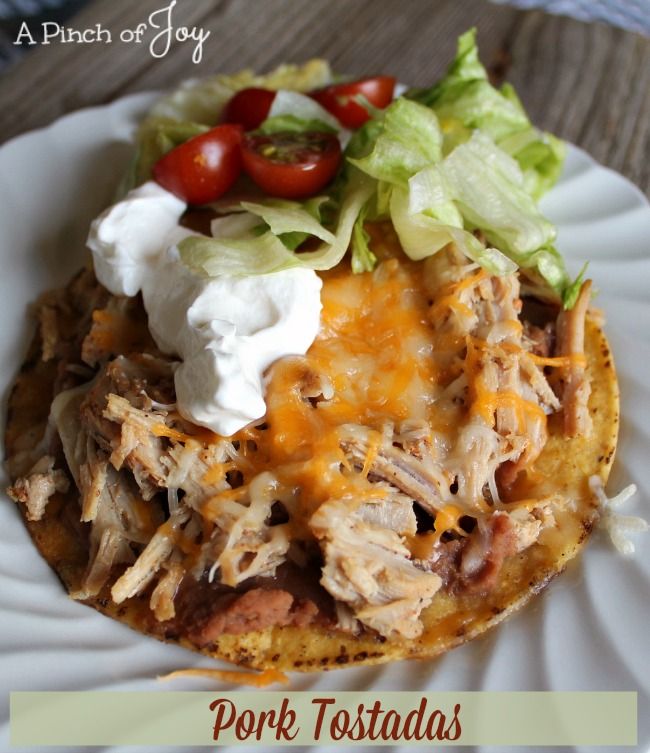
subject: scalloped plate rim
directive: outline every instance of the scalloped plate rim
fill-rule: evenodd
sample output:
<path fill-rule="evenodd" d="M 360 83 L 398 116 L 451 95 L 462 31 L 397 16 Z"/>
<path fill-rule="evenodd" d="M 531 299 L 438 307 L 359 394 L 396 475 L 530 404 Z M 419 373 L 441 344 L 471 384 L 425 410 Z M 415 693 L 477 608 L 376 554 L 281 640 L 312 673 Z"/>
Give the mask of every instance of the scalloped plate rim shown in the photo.
<path fill-rule="evenodd" d="M 80 109 L 62 116 L 50 124 L 16 136 L 0 145 L 0 165 L 8 153 L 14 149 L 21 149 L 32 140 L 43 140 L 58 132 L 64 133 L 64 139 L 74 140 L 72 136 L 66 135 L 68 128 L 86 119 L 103 118 L 108 111 L 118 112 L 124 119 L 124 123 L 136 123 L 135 119 L 157 96 L 157 92 L 140 92 L 123 97 L 111 103 L 96 105 Z M 124 651 L 134 651 L 139 643 L 138 639 L 147 641 L 150 648 L 147 652 L 157 669 L 165 665 L 165 652 L 171 650 L 157 642 L 132 633 L 129 629 L 95 614 L 96 618 L 102 620 L 102 630 L 111 636 L 115 635 L 117 641 Z M 423 667 L 422 663 L 410 673 L 427 687 L 429 681 L 435 680 L 436 666 L 442 670 L 443 659 L 446 666 L 450 663 L 472 675 L 471 669 L 465 666 L 470 658 L 477 659 L 485 649 L 484 645 L 470 645 L 460 648 L 438 660 L 434 660 Z M 568 157 L 573 152 L 574 156 L 584 161 L 590 171 L 596 170 L 604 177 L 615 179 L 618 186 L 625 185 L 625 189 L 635 205 L 646 207 L 650 216 L 650 202 L 640 189 L 613 169 L 601 165 L 586 151 L 569 143 Z M 322 684 L 331 687 L 333 681 L 335 686 L 346 685 L 346 679 L 356 677 L 361 680 L 365 678 L 373 682 L 382 668 L 361 668 L 361 670 L 342 670 L 323 677 Z M 542 611 L 542 615 L 532 613 L 530 606 L 524 611 L 526 615 L 525 622 L 536 624 L 543 620 L 546 596 L 539 600 L 542 604 L 536 608 Z M 0 367 L 0 389 L 4 392 L 7 386 L 5 380 L 12 377 L 14 364 L 8 369 L 7 365 Z M 508 623 L 490 632 L 492 640 L 485 641 L 493 646 L 498 640 L 501 633 L 508 629 Z M 22 665 L 24 670 L 33 672 L 33 684 L 39 688 L 38 674 L 29 669 L 30 663 L 28 651 Z M 3 508 L 0 511 L 0 520 L 11 514 L 15 522 L 19 517 L 14 510 Z M 132 677 L 125 680 L 118 675 L 113 678 L 112 686 L 132 683 Z M 0 610 L 6 607 L 9 598 L 4 588 L 0 594 Z M 62 595 L 46 589 L 46 598 L 51 597 L 52 603 L 56 604 Z M 589 549 L 580 559 L 580 568 L 589 566 Z M 0 667 L 4 666 L 7 660 L 2 656 L 2 638 L 0 634 Z M 312 678 L 313 682 L 307 682 L 307 687 L 319 684 L 320 676 L 307 676 Z M 520 630 L 524 622 L 520 613 L 511 620 L 518 620 L 517 625 Z M 2 492 L 0 504 L 12 504 Z M 24 540 L 31 547 L 31 541 L 23 528 Z M 564 582 L 567 589 L 574 586 L 566 578 Z M 386 673 L 390 682 L 391 676 L 397 674 L 398 670 Z M 66 598 L 66 604 L 72 607 L 70 614 L 76 612 L 76 606 L 70 605 Z M 1 333 L 0 344 L 7 337 L 7 333 Z M 74 143 L 67 143 L 66 148 L 74 150 Z M 0 569 L 0 582 L 7 578 Z M 4 425 L 4 405 L 3 415 L 0 419 L 0 425 Z M 3 728 L 0 739 L 6 731 L 6 719 Z M 90 615 L 85 622 L 93 622 L 94 618 Z M 5 251 L 0 246 L 0 259 Z M 0 552 L 0 566 L 4 556 Z M 197 663 L 201 663 L 201 659 L 197 656 Z M 35 569 L 39 570 L 39 565 L 35 565 Z M 29 616 L 27 609 L 24 615 Z M 64 618 L 72 620 L 72 616 Z M 126 635 L 126 643 L 122 640 Z M 127 631 L 122 633 L 115 631 Z"/>

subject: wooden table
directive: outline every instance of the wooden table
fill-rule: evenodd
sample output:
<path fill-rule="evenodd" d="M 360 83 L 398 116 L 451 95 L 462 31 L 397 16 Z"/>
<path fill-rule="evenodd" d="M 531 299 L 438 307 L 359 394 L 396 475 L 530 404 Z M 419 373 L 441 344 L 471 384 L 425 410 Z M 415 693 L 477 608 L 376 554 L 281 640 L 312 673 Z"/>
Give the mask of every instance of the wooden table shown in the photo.
<path fill-rule="evenodd" d="M 263 71 L 283 61 L 300 61 L 317 56 L 328 57 L 336 70 L 359 75 L 386 71 L 415 86 L 429 84 L 442 74 L 453 54 L 457 36 L 471 25 L 477 25 L 482 57 L 497 82 L 507 79 L 515 85 L 535 123 L 588 150 L 596 159 L 629 177 L 646 192 L 650 191 L 650 40 L 635 34 L 597 24 L 587 24 L 538 12 L 525 12 L 479 0 L 180 0 L 172 12 L 176 25 L 199 25 L 211 30 L 200 65 L 192 65 L 190 43 L 173 45 L 167 56 L 156 61 L 149 55 L 148 44 L 54 44 L 36 48 L 0 79 L 0 142 L 26 130 L 45 125 L 64 113 L 85 106 L 104 103 L 130 92 L 170 87 L 187 77 L 251 67 Z M 134 27 L 152 12 L 169 4 L 166 0 L 95 0 L 66 24 L 82 30 L 99 22 L 118 36 L 121 29 Z"/>

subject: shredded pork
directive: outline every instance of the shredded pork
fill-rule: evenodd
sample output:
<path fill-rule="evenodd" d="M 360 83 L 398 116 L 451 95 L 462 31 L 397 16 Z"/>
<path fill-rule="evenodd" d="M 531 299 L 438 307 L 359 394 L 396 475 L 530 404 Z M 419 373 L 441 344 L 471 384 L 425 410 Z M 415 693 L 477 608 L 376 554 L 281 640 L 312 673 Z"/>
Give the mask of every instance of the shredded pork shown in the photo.
<path fill-rule="evenodd" d="M 584 364 L 584 323 L 590 296 L 589 282 L 583 285 L 576 307 L 540 327 L 523 319 L 518 275 L 491 276 L 451 246 L 423 262 L 415 284 L 394 258 L 383 261 L 371 277 L 378 292 L 365 299 L 363 325 L 371 328 L 389 305 L 414 309 L 417 315 L 407 321 L 395 358 L 382 361 L 374 350 L 394 347 L 392 330 L 380 333 L 379 346 L 349 333 L 345 325 L 318 356 L 286 360 L 290 382 L 274 389 L 270 373 L 269 416 L 232 438 L 218 437 L 186 421 L 178 412 L 173 384 L 175 360 L 156 351 L 147 330 L 140 300 L 111 297 L 85 272 L 74 282 L 69 305 L 59 295 L 42 298 L 39 317 L 43 359 L 62 361 L 49 423 L 61 442 L 54 455 L 46 452 L 9 490 L 32 521 L 42 520 L 50 497 L 69 488 L 65 464 L 80 494 L 79 519 L 88 527 L 89 559 L 83 584 L 74 597 L 83 599 L 107 593 L 116 605 L 135 597 L 147 598 L 155 620 L 176 624 L 180 619 L 195 644 L 207 646 L 220 635 L 325 620 L 348 632 L 373 631 L 384 637 L 416 638 L 423 631 L 422 612 L 440 591 L 488 593 L 496 584 L 507 559 L 535 545 L 544 529 L 555 525 L 554 508 L 565 503 L 559 498 L 517 508 L 504 501 L 522 471 L 530 468 L 547 443 L 547 415 L 563 410 L 566 435 L 589 431 L 589 385 Z M 303 568 L 316 561 L 323 604 L 332 603 L 326 619 L 315 599 L 277 585 L 277 573 L 288 564 Z M 358 310 L 366 279 L 353 275 L 348 288 L 332 283 L 336 315 L 327 319 L 321 338 L 335 334 L 341 312 Z M 547 374 L 554 355 L 562 357 L 561 392 Z M 402 381 L 395 387 L 381 379 L 394 365 Z M 190 610 L 192 589 L 208 598 Z M 414 366 L 399 365 L 402 352 L 414 354 Z M 331 366 L 338 358 L 345 364 L 337 376 Z"/>
<path fill-rule="evenodd" d="M 18 479 L 15 484 L 9 487 L 8 492 L 9 496 L 16 501 L 25 505 L 27 518 L 32 521 L 38 521 L 42 519 L 47 505 L 51 497 L 57 492 L 67 492 L 69 487 L 69 480 L 64 471 L 54 468 L 55 458 L 45 455 L 33 466 L 27 475 Z"/>
<path fill-rule="evenodd" d="M 420 617 L 422 609 L 429 605 L 442 582 L 438 575 L 418 569 L 411 561 L 409 551 L 398 532 L 369 522 L 366 515 L 354 509 L 354 503 L 344 498 L 322 504 L 310 521 L 310 527 L 323 546 L 325 562 L 321 582 L 328 592 L 337 600 L 350 606 L 357 620 L 385 636 L 398 635 L 408 638 L 414 638 L 421 634 L 423 627 Z"/>
<path fill-rule="evenodd" d="M 372 451 L 372 439 L 368 430 L 360 426 L 346 426 L 341 433 L 341 446 L 353 462 L 362 468 L 367 460 L 369 472 L 393 485 L 430 512 L 435 513 L 440 497 L 440 488 L 445 479 L 437 478 L 427 468 L 423 461 L 416 456 L 403 451 L 396 447 L 380 445 Z"/>

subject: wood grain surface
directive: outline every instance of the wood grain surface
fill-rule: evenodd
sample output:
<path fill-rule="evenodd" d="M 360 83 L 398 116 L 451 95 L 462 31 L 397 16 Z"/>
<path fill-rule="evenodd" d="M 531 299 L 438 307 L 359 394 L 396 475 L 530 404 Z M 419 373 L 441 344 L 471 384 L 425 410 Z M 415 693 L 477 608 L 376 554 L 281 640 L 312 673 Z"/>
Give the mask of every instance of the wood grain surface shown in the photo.
<path fill-rule="evenodd" d="M 147 49 L 152 33 L 139 46 L 118 41 L 119 32 L 146 20 L 151 12 L 168 5 L 167 0 L 95 0 L 67 24 L 80 30 L 100 23 L 114 33 L 112 44 L 53 44 L 36 48 L 0 79 L 0 141 L 49 122 L 71 110 L 110 101 L 126 93 L 172 87 L 184 78 L 249 67 L 262 71 L 284 61 L 302 61 L 319 55 L 328 58 L 336 70 L 359 75 L 386 71 L 415 86 L 430 83 L 442 74 L 453 54 L 457 36 L 470 26 L 478 26 L 481 55 L 496 81 L 509 80 L 514 84 L 536 124 L 588 150 L 596 159 L 628 176 L 645 191 L 650 193 L 650 38 L 597 24 L 587 24 L 534 11 L 525 12 L 479 0 L 179 0 L 172 13 L 176 25 L 199 25 L 211 31 L 200 65 L 191 64 L 192 43 L 176 43 L 163 59 L 153 59 Z"/>

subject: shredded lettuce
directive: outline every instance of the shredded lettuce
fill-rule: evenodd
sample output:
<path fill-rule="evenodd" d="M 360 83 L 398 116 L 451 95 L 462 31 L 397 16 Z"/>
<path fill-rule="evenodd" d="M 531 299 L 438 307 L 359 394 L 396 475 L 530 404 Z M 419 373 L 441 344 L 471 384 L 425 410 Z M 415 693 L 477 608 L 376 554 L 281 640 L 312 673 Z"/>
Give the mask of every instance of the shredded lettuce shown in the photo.
<path fill-rule="evenodd" d="M 245 237 L 260 235 L 268 229 L 258 216 L 238 209 L 238 211 L 212 220 L 210 229 L 213 238 L 218 239 L 223 239 Z"/>
<path fill-rule="evenodd" d="M 558 139 L 533 127 L 512 86 L 505 84 L 499 91 L 489 83 L 487 72 L 479 60 L 476 42 L 476 29 L 471 29 L 459 38 L 456 56 L 444 78 L 430 89 L 412 90 L 406 95 L 433 109 L 438 116 L 445 136 L 443 147 L 446 153 L 469 138 L 473 130 L 478 129 L 489 136 L 507 153 L 516 159 L 524 173 L 526 190 L 536 199 L 543 195 L 558 179 L 564 159 L 564 144 Z"/>
<path fill-rule="evenodd" d="M 268 199 L 266 204 L 243 201 L 226 209 L 230 214 L 214 219 L 211 224 L 212 238 L 235 238 L 251 233 L 258 237 L 269 229 L 278 236 L 287 249 L 294 251 L 312 235 L 325 240 L 330 240 L 331 234 L 320 225 L 322 205 L 331 200 L 325 196 L 317 196 L 304 201 L 302 205 L 298 203 L 279 199 Z M 293 227 L 301 227 L 295 231 Z"/>
<path fill-rule="evenodd" d="M 393 225 L 405 252 L 412 259 L 419 260 L 435 254 L 450 243 L 454 243 L 466 256 L 480 264 L 492 274 L 503 275 L 516 271 L 517 265 L 495 248 L 487 248 L 472 234 L 461 227 L 443 223 L 427 212 L 412 212 L 409 205 L 409 190 L 399 187 L 393 190 L 391 197 L 390 212 Z"/>
<path fill-rule="evenodd" d="M 442 134 L 435 114 L 428 108 L 406 98 L 399 98 L 383 111 L 380 123 L 381 127 L 372 132 L 369 128 L 365 133 L 366 137 L 374 137 L 374 142 L 365 145 L 369 150 L 366 155 L 358 158 L 348 155 L 348 161 L 372 177 L 396 185 L 404 185 L 413 174 L 430 164 L 438 161 L 441 156 Z M 353 149 L 357 149 L 361 145 L 353 145 Z"/>
<path fill-rule="evenodd" d="M 575 304 L 580 293 L 588 265 L 588 263 L 585 263 L 575 279 L 565 290 L 563 294 L 563 305 L 565 309 L 570 310 Z"/>
<path fill-rule="evenodd" d="M 264 274 L 299 266 L 321 271 L 336 266 L 350 248 L 353 273 L 371 271 L 376 264 L 365 222 L 390 219 L 406 254 L 415 261 L 430 256 L 451 243 L 494 275 L 510 274 L 518 268 L 569 307 L 575 303 L 583 272 L 572 284 L 555 244 L 555 228 L 540 212 L 535 201 L 559 178 L 565 149 L 562 141 L 533 127 L 512 86 L 495 89 L 478 57 L 474 28 L 459 38 L 457 54 L 444 78 L 430 89 L 411 90 L 383 110 L 372 109 L 369 122 L 351 134 L 343 129 L 335 118 L 303 92 L 329 82 L 331 75 L 325 64 L 313 62 L 301 68 L 284 67 L 265 79 L 246 72 L 234 77 L 216 77 L 189 84 L 160 102 L 140 129 L 138 160 L 133 171 L 134 181 L 146 180 L 155 161 L 169 149 L 217 122 L 222 108 L 234 91 L 246 86 L 262 86 L 278 90 L 268 117 L 258 130 L 263 133 L 334 130 L 346 146 L 344 164 L 327 195 L 301 202 L 270 199 L 237 203 L 232 214 L 212 222 L 213 237 L 195 236 L 183 240 L 179 247 L 182 260 L 200 274 L 208 276 Z"/>
<path fill-rule="evenodd" d="M 318 196 L 305 200 L 301 207 L 316 220 L 321 223 L 323 206 L 330 203 L 330 198 L 325 196 Z M 282 233 L 278 236 L 289 250 L 295 250 L 310 237 L 310 233 L 300 230 L 296 230 Z M 291 202 L 281 202 L 284 204 L 291 204 Z"/>
<path fill-rule="evenodd" d="M 335 242 L 335 236 L 320 223 L 314 213 L 297 202 L 278 200 L 270 200 L 264 203 L 241 202 L 241 207 L 246 211 L 261 218 L 268 226 L 271 232 L 278 236 L 289 233 L 303 233 L 308 236 L 314 236 L 327 243 L 331 244 Z M 313 198 L 310 205 L 318 207 L 318 199 L 315 204 Z M 320 198 L 320 202 L 325 201 L 327 198 Z"/>
<path fill-rule="evenodd" d="M 552 243 L 556 235 L 555 227 L 541 215 L 534 201 L 523 187 L 523 177 L 516 161 L 503 152 L 482 132 L 476 131 L 469 141 L 457 147 L 440 165 L 455 200 L 466 221 L 471 227 L 481 229 L 490 241 L 520 263 L 531 253 Z"/>
<path fill-rule="evenodd" d="M 383 117 L 380 115 L 379 117 L 370 119 L 360 128 L 353 133 L 346 147 L 345 154 L 346 158 L 351 159 L 359 159 L 368 155 L 372 150 L 383 127 Z"/>
<path fill-rule="evenodd" d="M 476 41 L 476 29 L 472 28 L 459 37 L 456 56 L 450 65 L 445 76 L 431 88 L 410 90 L 406 96 L 436 110 L 442 120 L 458 121 L 471 129 L 478 128 L 489 130 L 493 137 L 502 130 L 509 131 L 527 126 L 529 121 L 518 102 L 513 102 L 489 84 L 487 72 L 479 59 Z"/>
<path fill-rule="evenodd" d="M 479 130 L 443 158 L 436 123 L 436 135 L 431 140 L 432 118 L 402 117 L 406 112 L 396 101 L 386 112 L 384 126 L 366 157 L 348 160 L 355 166 L 380 181 L 376 193 L 376 212 L 380 217 L 383 210 L 390 217 L 406 254 L 415 261 L 435 253 L 452 241 L 470 258 L 481 264 L 493 274 L 506 274 L 514 271 L 517 266 L 535 267 L 557 294 L 561 295 L 569 281 L 562 259 L 552 245 L 556 234 L 554 226 L 541 215 L 534 200 L 526 190 L 523 173 L 517 161 L 500 149 L 488 135 Z M 490 244 L 487 248 L 470 231 L 481 229 Z M 430 143 L 429 155 L 420 145 Z M 391 117 L 391 108 L 399 113 L 399 117 Z M 399 156 L 410 155 L 399 163 Z"/>
<path fill-rule="evenodd" d="M 425 168 L 410 178 L 408 184 L 408 209 L 411 214 L 424 213 L 444 224 L 463 228 L 463 217 L 455 202 L 448 182 L 439 164 Z"/>
<path fill-rule="evenodd" d="M 247 87 L 261 87 L 273 90 L 286 89 L 284 90 L 306 91 L 327 85 L 333 78 L 327 61 L 315 59 L 301 65 L 282 65 L 266 75 L 256 75 L 249 69 L 230 75 L 218 75 L 186 81 L 172 93 L 164 97 L 155 104 L 150 114 L 155 117 L 163 117 L 183 121 L 191 121 L 202 124 L 212 126 L 218 122 L 226 104 L 235 92 Z"/>
<path fill-rule="evenodd" d="M 524 269 L 535 269 L 548 284 L 551 289 L 565 302 L 565 297 L 570 289 L 570 279 L 565 267 L 563 258 L 554 246 L 550 245 L 548 247 L 542 248 L 522 259 L 518 264 Z"/>
<path fill-rule="evenodd" d="M 316 270 L 330 269 L 340 262 L 349 247 L 354 226 L 361 210 L 372 194 L 374 186 L 363 174 L 356 172 L 351 175 L 343 194 L 336 229 L 332 232 L 315 222 L 313 216 L 292 201 L 284 209 L 277 205 L 248 203 L 245 215 L 260 217 L 269 225 L 269 230 L 259 235 L 254 233 L 255 224 L 250 219 L 248 227 L 244 227 L 247 219 L 240 219 L 240 233 L 231 237 L 210 238 L 201 236 L 193 236 L 182 241 L 178 246 L 182 261 L 199 274 L 206 276 L 230 275 L 239 276 L 271 273 L 294 267 L 303 267 Z M 321 246 L 312 251 L 297 253 L 287 248 L 279 237 L 274 233 L 273 228 L 287 232 L 303 232 L 322 240 Z"/>
<path fill-rule="evenodd" d="M 553 187 L 559 178 L 563 167 L 566 150 L 564 142 L 549 133 L 540 133 L 536 128 L 532 127 L 501 139 L 498 146 L 517 160 L 524 174 L 524 184 L 529 194 L 537 199 Z"/>

